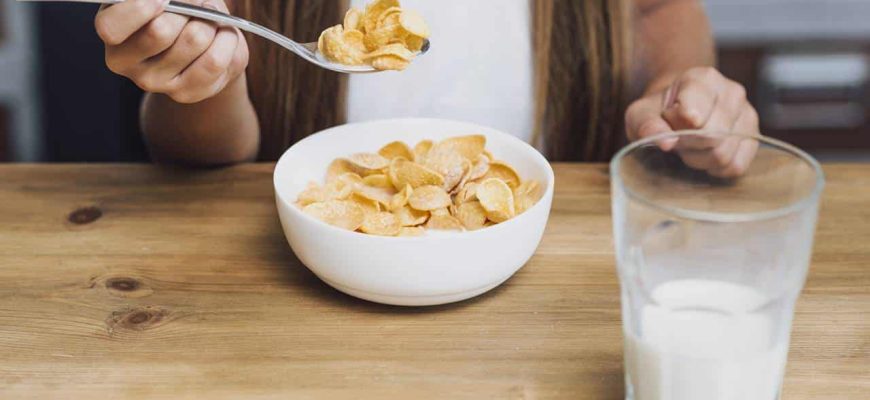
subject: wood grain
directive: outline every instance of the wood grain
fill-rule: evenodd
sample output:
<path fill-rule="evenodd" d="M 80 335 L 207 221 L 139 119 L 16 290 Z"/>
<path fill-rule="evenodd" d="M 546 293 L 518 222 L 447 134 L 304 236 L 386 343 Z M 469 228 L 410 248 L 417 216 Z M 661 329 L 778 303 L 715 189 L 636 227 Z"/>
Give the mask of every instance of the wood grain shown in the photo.
<path fill-rule="evenodd" d="M 442 307 L 408 309 L 371 304 L 340 294 L 317 280 L 294 256 L 283 238 L 273 203 L 270 165 L 252 165 L 220 170 L 192 171 L 144 166 L 0 166 L 0 398 L 306 399 L 311 398 L 518 399 L 555 398 L 621 400 L 623 396 L 619 294 L 612 251 L 608 178 L 606 166 L 557 165 L 558 186 L 551 220 L 543 243 L 533 260 L 505 285 L 476 299 Z M 829 182 L 822 209 L 813 266 L 796 314 L 784 399 L 864 399 L 870 390 L 870 202 L 870 165 L 827 165 Z"/>

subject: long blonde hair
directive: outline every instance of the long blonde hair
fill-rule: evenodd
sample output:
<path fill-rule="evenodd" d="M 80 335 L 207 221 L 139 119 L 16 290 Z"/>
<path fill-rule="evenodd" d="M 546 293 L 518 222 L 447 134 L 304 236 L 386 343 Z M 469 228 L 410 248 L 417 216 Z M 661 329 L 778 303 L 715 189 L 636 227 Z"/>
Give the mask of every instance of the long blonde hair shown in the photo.
<path fill-rule="evenodd" d="M 533 15 L 535 57 L 536 128 L 533 136 L 551 160 L 602 161 L 610 157 L 622 142 L 622 113 L 626 104 L 631 55 L 631 9 L 629 0 L 529 0 Z M 344 122 L 346 118 L 346 77 L 319 69 L 263 41 L 251 40 L 252 61 L 248 71 L 250 94 L 258 113 L 262 134 L 260 158 L 274 160 L 292 143 L 312 133 Z M 237 13 L 303 42 L 316 40 L 321 30 L 341 20 L 349 1 L 311 0 L 240 0 Z"/>

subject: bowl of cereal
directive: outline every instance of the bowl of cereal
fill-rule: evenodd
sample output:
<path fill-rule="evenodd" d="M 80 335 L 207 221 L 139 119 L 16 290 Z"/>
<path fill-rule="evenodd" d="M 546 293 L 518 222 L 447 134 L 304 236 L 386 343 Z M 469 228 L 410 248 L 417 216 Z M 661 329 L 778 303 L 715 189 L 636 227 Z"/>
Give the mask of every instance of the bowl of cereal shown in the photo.
<path fill-rule="evenodd" d="M 301 262 L 324 282 L 344 293 L 373 302 L 409 306 L 437 305 L 464 300 L 489 291 L 510 278 L 532 257 L 541 241 L 549 216 L 554 186 L 554 172 L 545 158 L 529 144 L 498 130 L 463 122 L 433 119 L 395 119 L 343 125 L 314 134 L 289 148 L 275 166 L 274 183 L 278 212 L 287 241 Z"/>

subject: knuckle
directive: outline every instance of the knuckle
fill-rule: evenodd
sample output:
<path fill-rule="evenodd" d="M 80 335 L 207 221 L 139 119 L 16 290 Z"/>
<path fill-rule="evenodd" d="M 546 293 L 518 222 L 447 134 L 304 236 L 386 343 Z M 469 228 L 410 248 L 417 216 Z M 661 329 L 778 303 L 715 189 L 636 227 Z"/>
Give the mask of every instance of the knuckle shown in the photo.
<path fill-rule="evenodd" d="M 170 88 L 165 78 L 159 74 L 149 70 L 147 70 L 140 73 L 134 80 L 139 87 L 146 92 L 155 93 L 166 93 Z"/>
<path fill-rule="evenodd" d="M 760 123 L 760 117 L 757 110 L 753 107 L 751 105 L 747 104 L 744 109 L 744 113 L 746 113 L 746 119 L 751 126 L 755 129 L 757 129 Z"/>
<path fill-rule="evenodd" d="M 706 82 L 720 78 L 720 74 L 717 69 L 713 67 L 706 66 L 704 67 L 698 67 L 694 68 L 687 72 L 686 76 L 690 80 Z"/>
<path fill-rule="evenodd" d="M 246 51 L 240 51 L 242 52 L 238 52 L 234 59 L 235 66 L 239 68 L 241 70 L 246 68 L 249 63 L 249 53 Z"/>
<path fill-rule="evenodd" d="M 201 60 L 202 62 L 201 67 L 207 76 L 215 76 L 220 74 L 224 72 L 227 68 L 228 62 L 216 52 L 208 52 L 203 55 Z"/>
<path fill-rule="evenodd" d="M 161 88 L 160 82 L 152 76 L 148 75 L 144 75 L 139 77 L 135 80 L 136 84 L 144 91 L 152 93 L 159 93 Z"/>
<path fill-rule="evenodd" d="M 118 74 L 122 74 L 122 67 L 118 61 L 117 57 L 112 56 L 108 51 L 105 57 L 105 63 L 108 69 L 112 72 Z"/>
<path fill-rule="evenodd" d="M 211 44 L 214 38 L 214 33 L 208 26 L 198 23 L 191 23 L 185 30 L 183 41 L 184 45 L 187 47 L 195 49 L 205 49 Z"/>
<path fill-rule="evenodd" d="M 642 106 L 642 104 L 640 101 L 636 101 L 632 103 L 631 103 L 626 110 L 626 113 L 627 117 L 631 117 L 638 113 Z"/>
<path fill-rule="evenodd" d="M 181 89 L 182 87 L 180 80 L 176 78 L 172 78 L 172 79 L 162 82 L 163 92 L 169 94 L 167 93 L 172 93 Z"/>
<path fill-rule="evenodd" d="M 678 95 L 678 99 L 682 101 L 693 101 L 701 100 L 705 102 L 714 102 L 716 96 L 716 92 L 712 83 L 704 79 L 696 77 L 692 77 L 685 80 L 681 86 Z"/>
<path fill-rule="evenodd" d="M 732 96 L 734 97 L 742 102 L 746 101 L 748 94 L 746 88 L 741 84 L 732 81 L 731 88 Z"/>
<path fill-rule="evenodd" d="M 176 90 L 167 92 L 167 96 L 177 103 L 184 104 L 189 104 L 189 100 L 190 96 L 188 92 L 183 90 Z"/>
<path fill-rule="evenodd" d="M 153 46 L 162 48 L 169 47 L 174 42 L 175 38 L 173 27 L 169 23 L 162 19 L 158 18 L 151 22 L 145 32 L 146 37 Z"/>
<path fill-rule="evenodd" d="M 95 20 L 94 24 L 97 34 L 103 42 L 107 45 L 113 46 L 121 44 L 122 40 L 119 39 L 114 33 L 111 22 L 101 15 L 98 15 Z"/>
<path fill-rule="evenodd" d="M 684 120 L 687 124 L 695 128 L 699 128 L 704 124 L 703 118 L 699 111 L 695 108 L 690 106 L 684 105 L 679 106 L 679 114 L 680 118 Z"/>
<path fill-rule="evenodd" d="M 729 164 L 732 160 L 732 155 L 728 149 L 724 146 L 718 146 L 711 151 L 712 160 L 717 167 L 723 167 Z"/>
<path fill-rule="evenodd" d="M 192 91 L 188 90 L 181 90 L 173 92 L 168 96 L 174 101 L 181 104 L 193 104 L 202 101 L 201 97 Z"/>
<path fill-rule="evenodd" d="M 721 74 L 720 73 L 716 68 L 707 66 L 708 67 L 702 67 L 701 69 L 701 75 L 707 79 L 711 79 L 712 80 L 721 78 Z"/>
<path fill-rule="evenodd" d="M 133 12 L 142 15 L 150 15 L 155 13 L 160 3 L 150 0 L 133 0 L 133 2 L 131 5 L 133 8 Z"/>

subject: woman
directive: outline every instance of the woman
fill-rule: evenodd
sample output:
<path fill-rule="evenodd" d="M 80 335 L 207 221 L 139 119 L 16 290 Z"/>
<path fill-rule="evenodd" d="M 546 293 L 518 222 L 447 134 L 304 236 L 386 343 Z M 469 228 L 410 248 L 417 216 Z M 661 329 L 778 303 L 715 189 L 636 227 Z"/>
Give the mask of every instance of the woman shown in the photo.
<path fill-rule="evenodd" d="M 310 133 L 341 123 L 386 116 L 454 117 L 492 125 L 536 143 L 551 160 L 604 161 L 624 142 L 678 129 L 704 129 L 758 133 L 758 118 L 742 87 L 713 70 L 714 56 L 710 30 L 700 0 L 547 0 L 405 1 L 403 6 L 418 10 L 432 25 L 432 50 L 404 72 L 348 77 L 316 68 L 297 57 L 262 40 L 245 36 L 234 29 L 162 12 L 168 0 L 131 0 L 101 9 L 96 18 L 97 32 L 106 44 L 106 59 L 110 70 L 128 77 L 149 93 L 142 106 L 142 128 L 154 159 L 205 165 L 227 164 L 256 159 L 275 159 L 289 145 Z M 313 41 L 325 27 L 339 23 L 348 5 L 346 1 L 298 0 L 192 0 L 188 2 L 249 18 L 298 40 Z M 744 171 L 757 149 L 754 141 L 724 140 L 692 144 L 682 140 L 658 143 L 663 149 L 677 151 L 687 164 L 719 176 L 732 176 Z"/>

